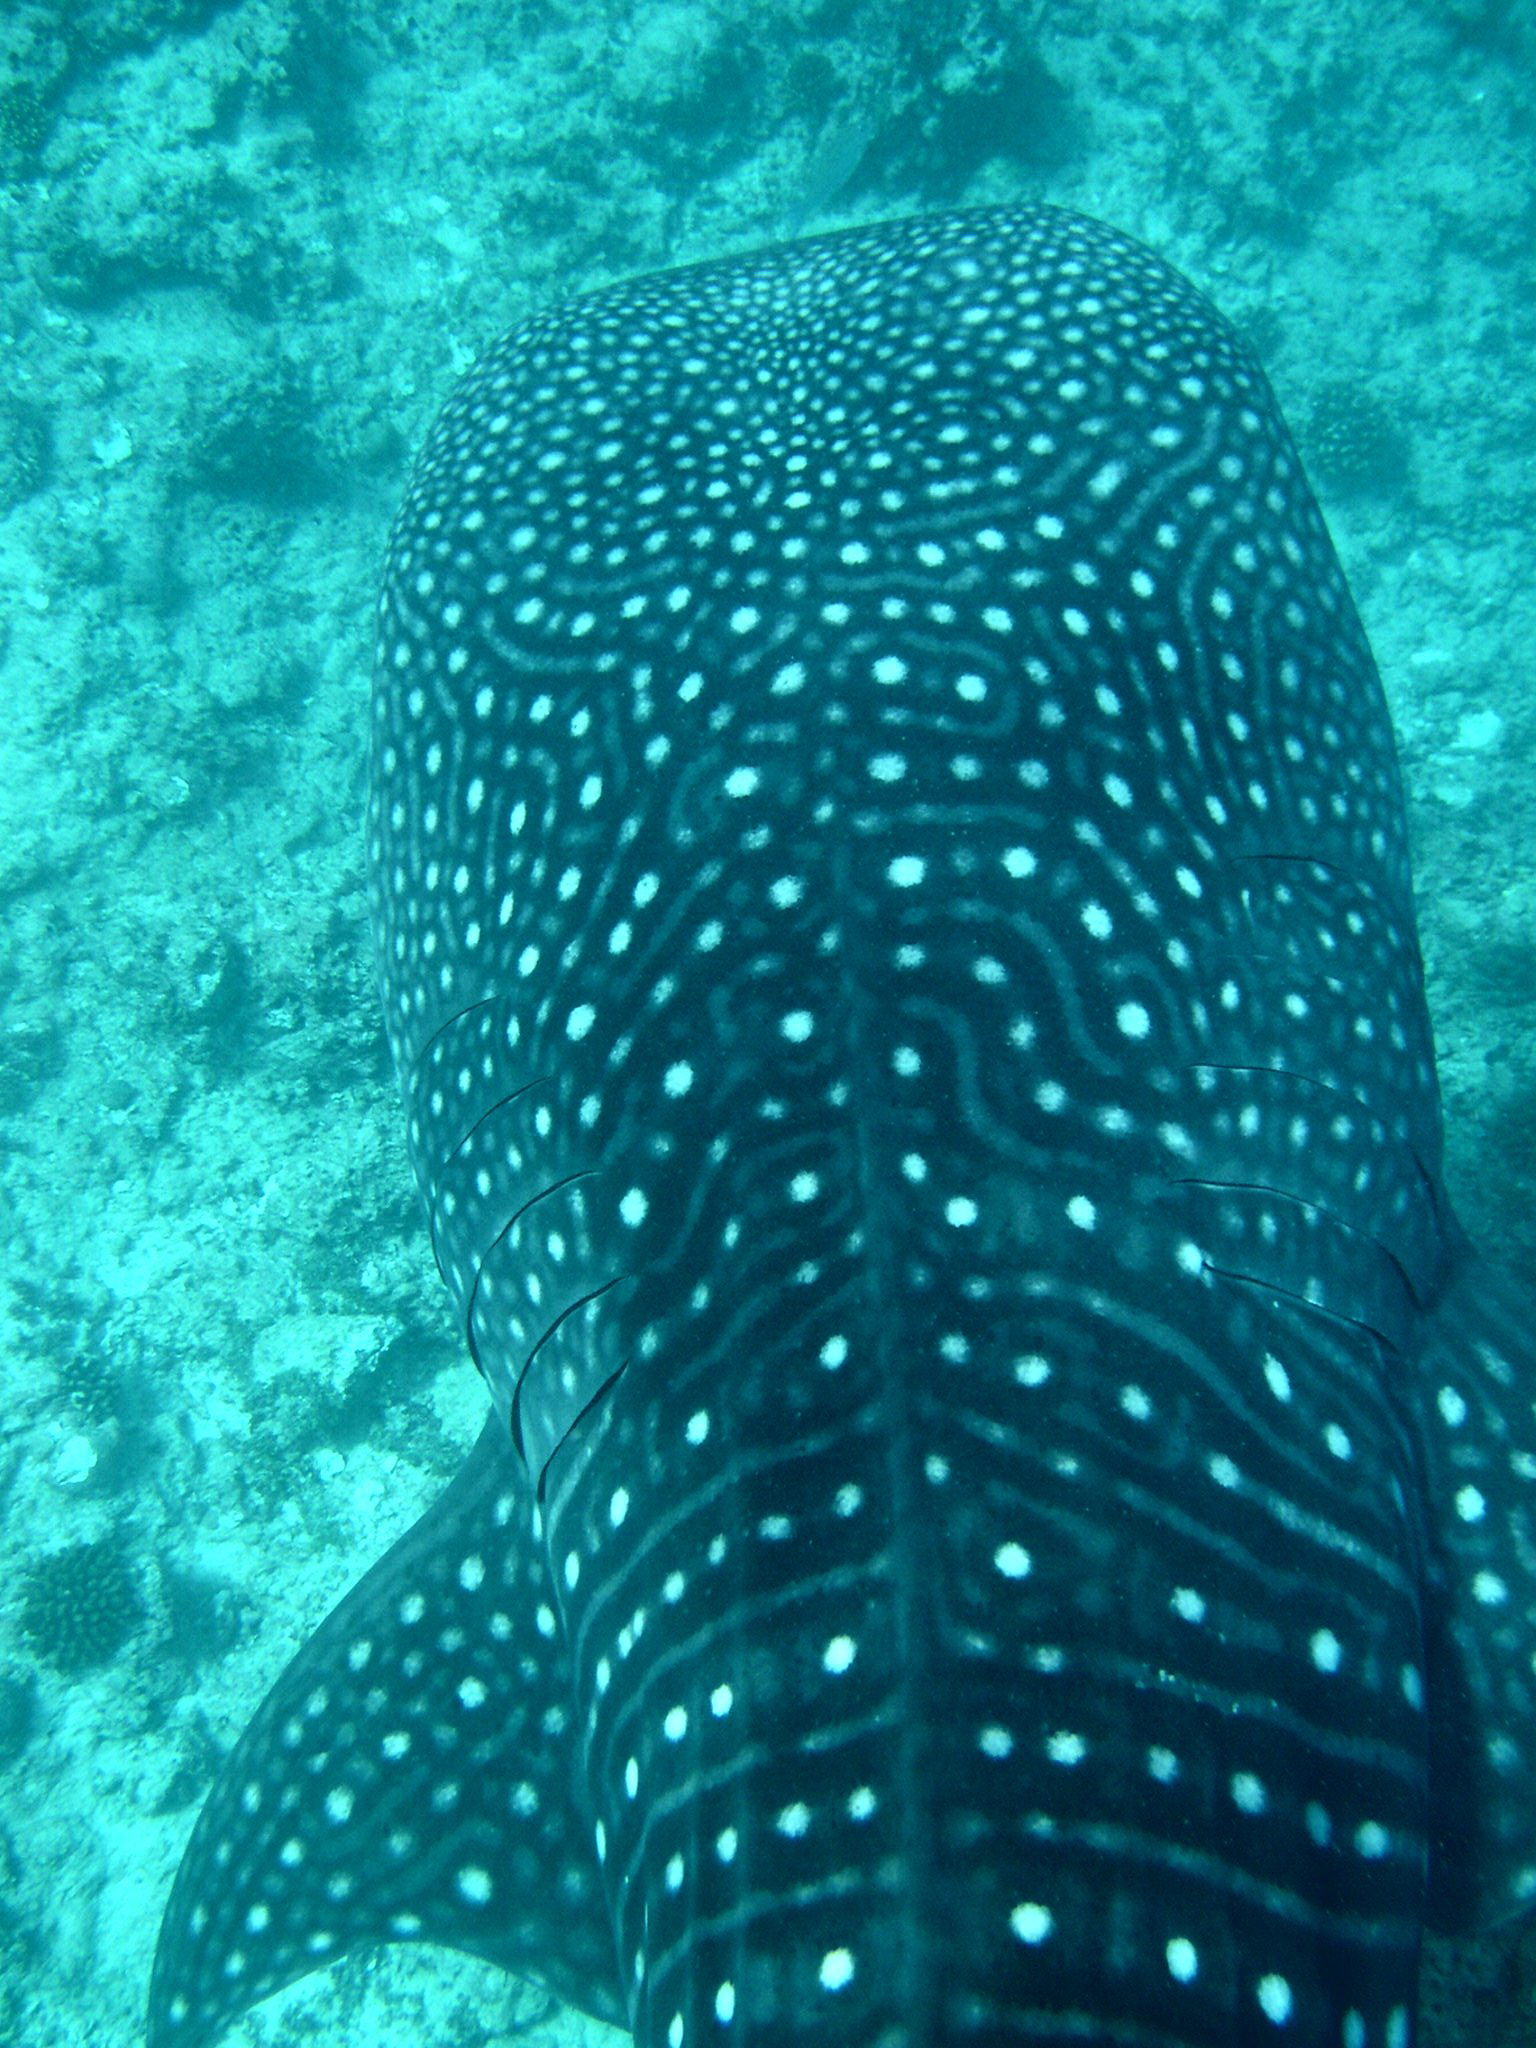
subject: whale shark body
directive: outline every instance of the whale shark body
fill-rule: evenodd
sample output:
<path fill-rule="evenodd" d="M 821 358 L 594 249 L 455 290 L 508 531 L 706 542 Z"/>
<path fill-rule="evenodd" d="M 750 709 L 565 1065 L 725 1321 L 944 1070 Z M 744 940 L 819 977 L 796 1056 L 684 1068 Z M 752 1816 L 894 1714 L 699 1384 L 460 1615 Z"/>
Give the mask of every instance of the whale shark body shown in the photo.
<path fill-rule="evenodd" d="M 368 860 L 385 1014 L 434 1247 L 493 1410 L 464 1474 L 301 1649 L 225 1767 L 197 1824 L 165 1917 L 151 1997 L 152 2048 L 195 2048 L 264 1994 L 363 1941 L 429 1939 L 493 1958 L 657 2048 L 1280 2043 L 1407 2048 L 1422 1931 L 1512 1918 L 1536 1895 L 1534 1305 L 1469 1253 L 1442 1190 L 1439 1110 L 1390 728 L 1371 653 L 1263 373 L 1193 287 L 1120 234 L 1058 210 L 1009 207 L 868 227 L 623 285 L 537 315 L 486 355 L 430 434 L 393 533 L 379 614 Z"/>

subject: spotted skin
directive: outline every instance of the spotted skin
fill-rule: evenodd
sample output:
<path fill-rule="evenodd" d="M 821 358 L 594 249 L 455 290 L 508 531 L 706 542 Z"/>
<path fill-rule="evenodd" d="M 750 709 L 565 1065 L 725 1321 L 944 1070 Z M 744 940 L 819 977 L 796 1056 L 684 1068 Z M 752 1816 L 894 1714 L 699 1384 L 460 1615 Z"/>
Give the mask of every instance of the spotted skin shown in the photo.
<path fill-rule="evenodd" d="M 1421 1931 L 1517 1913 L 1533 1890 L 1530 1305 L 1470 1260 L 1441 1189 L 1439 1112 L 1390 730 L 1369 649 L 1265 379 L 1210 306 L 1154 257 L 1102 226 L 1048 209 L 1004 209 L 876 227 L 627 285 L 538 315 L 486 356 L 434 428 L 395 528 L 380 607 L 368 855 L 387 1024 L 436 1253 L 495 1410 L 469 1473 L 300 1653 L 215 1787 L 169 1904 L 152 1995 L 152 2048 L 205 2041 L 251 2000 L 361 1938 L 422 1936 L 488 1954 L 661 2044 L 1294 2043 L 1406 2048 Z"/>

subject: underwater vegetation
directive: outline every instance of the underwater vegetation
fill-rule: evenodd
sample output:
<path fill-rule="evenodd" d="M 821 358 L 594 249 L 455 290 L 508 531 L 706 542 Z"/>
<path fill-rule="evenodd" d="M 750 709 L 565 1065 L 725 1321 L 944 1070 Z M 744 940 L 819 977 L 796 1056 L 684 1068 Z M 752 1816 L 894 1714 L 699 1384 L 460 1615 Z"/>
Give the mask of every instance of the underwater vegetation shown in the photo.
<path fill-rule="evenodd" d="M 12 398 L 0 404 L 0 518 L 6 515 L 39 491 L 48 482 L 53 463 L 53 439 L 50 419 L 43 408 Z"/>
<path fill-rule="evenodd" d="M 1313 473 L 1342 493 L 1388 492 L 1406 483 L 1409 474 L 1409 440 L 1384 403 L 1349 380 L 1334 380 L 1324 383 L 1317 392 L 1301 438 Z"/>
<path fill-rule="evenodd" d="M 29 171 L 48 133 L 51 117 L 39 94 L 29 85 L 22 83 L 0 89 L 0 177 L 13 178 L 24 175 Z"/>
<path fill-rule="evenodd" d="M 117 1535 L 74 1544 L 36 1560 L 22 1575 L 21 1630 L 43 1660 L 65 1674 L 81 1673 L 110 1661 L 145 1620 L 145 1607 L 124 1542 Z"/>
<path fill-rule="evenodd" d="M 96 1344 L 86 1343 L 75 1349 L 59 1369 L 60 1393 L 69 1408 L 82 1424 L 100 1426 L 121 1420 L 124 1412 L 125 1400 L 121 1376 Z"/>

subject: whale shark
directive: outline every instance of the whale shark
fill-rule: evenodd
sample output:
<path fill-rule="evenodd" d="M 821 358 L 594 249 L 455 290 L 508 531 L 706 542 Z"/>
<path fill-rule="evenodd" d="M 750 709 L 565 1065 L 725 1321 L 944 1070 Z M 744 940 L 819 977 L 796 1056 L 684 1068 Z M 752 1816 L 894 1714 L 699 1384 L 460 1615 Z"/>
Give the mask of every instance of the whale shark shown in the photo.
<path fill-rule="evenodd" d="M 377 620 L 366 859 L 383 1010 L 433 1249 L 489 1409 L 465 1470 L 299 1651 L 219 1771 L 166 1906 L 150 1994 L 150 2048 L 200 2048 L 257 2000 L 362 1943 L 429 1941 L 487 1958 L 656 2048 L 1003 2048 L 1010 2043 L 1408 2048 L 1423 1935 L 1514 1921 L 1536 1897 L 1536 1298 L 1474 1254 L 1450 1208 L 1393 734 L 1371 653 L 1295 448 L 1258 363 L 1193 285 L 1118 231 L 1052 207 L 1012 205 L 865 226 L 620 284 L 540 310 L 484 354 L 430 431 L 391 534 Z"/>

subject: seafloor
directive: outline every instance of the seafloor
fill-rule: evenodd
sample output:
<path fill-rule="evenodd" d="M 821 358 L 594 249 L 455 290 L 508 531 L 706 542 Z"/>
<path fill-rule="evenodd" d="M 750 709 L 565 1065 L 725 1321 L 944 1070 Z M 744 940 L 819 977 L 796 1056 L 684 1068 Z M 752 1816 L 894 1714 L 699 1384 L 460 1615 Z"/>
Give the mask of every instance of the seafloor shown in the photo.
<path fill-rule="evenodd" d="M 0 2043 L 125 2048 L 137 2037 L 158 1910 L 215 1761 L 300 1637 L 448 1477 L 479 1416 L 412 1198 L 373 994 L 361 881 L 363 744 L 373 583 L 410 448 L 476 347 L 543 296 L 814 227 L 955 201 L 1041 196 L 1105 215 L 1191 272 L 1257 345 L 1306 451 L 1385 673 L 1407 772 L 1455 1197 L 1473 1236 L 1514 1263 L 1536 1267 L 1536 195 L 1536 17 L 1526 0 L 1057 0 L 430 1 L 370 7 L 282 0 L 6 0 L 0 30 L 0 1233 L 0 1491 Z M 248 2022 L 240 2040 L 492 2044 L 585 2034 L 510 1982 L 440 1954 L 393 1952 L 310 1981 Z M 1424 2038 L 1483 2047 L 1536 2039 L 1536 1962 L 1510 1944 L 1441 1957 Z"/>

